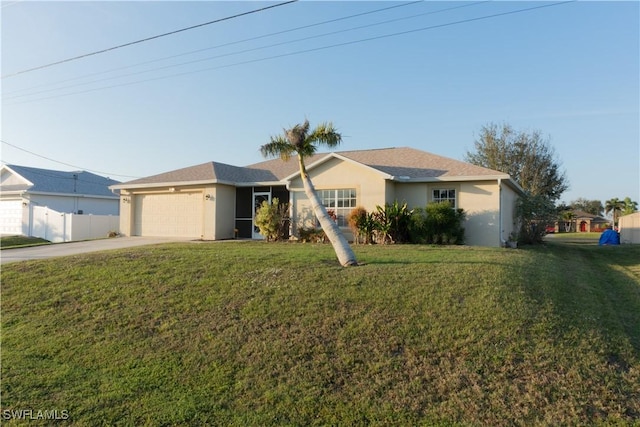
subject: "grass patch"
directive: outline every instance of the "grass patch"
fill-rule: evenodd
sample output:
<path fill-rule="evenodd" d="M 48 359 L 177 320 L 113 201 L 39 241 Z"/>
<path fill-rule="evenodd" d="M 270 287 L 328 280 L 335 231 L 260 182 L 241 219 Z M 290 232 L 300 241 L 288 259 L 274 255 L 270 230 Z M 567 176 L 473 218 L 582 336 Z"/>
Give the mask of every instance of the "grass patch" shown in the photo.
<path fill-rule="evenodd" d="M 7 249 L 19 247 L 35 246 L 42 245 L 50 244 L 51 242 L 42 238 L 22 236 L 17 235 L 15 236 L 8 236 L 0 237 L 0 249 Z"/>
<path fill-rule="evenodd" d="M 2 409 L 67 410 L 70 425 L 539 425 L 632 424 L 640 419 L 640 246 L 603 247 L 552 242 L 544 246 L 517 250 L 456 247 L 406 246 L 355 246 L 356 255 L 365 265 L 355 268 L 338 268 L 330 245 L 220 242 L 160 245 L 40 261 L 14 263 L 2 267 Z"/>

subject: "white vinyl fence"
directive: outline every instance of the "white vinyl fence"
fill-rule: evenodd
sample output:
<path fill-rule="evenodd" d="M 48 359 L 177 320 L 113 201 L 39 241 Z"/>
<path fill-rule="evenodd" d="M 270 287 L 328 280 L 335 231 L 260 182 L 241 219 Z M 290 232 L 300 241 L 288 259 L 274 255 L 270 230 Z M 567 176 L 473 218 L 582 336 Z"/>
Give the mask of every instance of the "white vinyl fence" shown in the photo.
<path fill-rule="evenodd" d="M 119 228 L 119 216 L 115 215 L 82 215 L 67 213 L 62 213 L 46 207 L 37 206 L 33 206 L 32 211 L 32 217 L 30 235 L 48 240 L 52 242 L 64 242 L 85 240 L 99 238 L 108 237 L 110 232 L 118 232 Z"/>

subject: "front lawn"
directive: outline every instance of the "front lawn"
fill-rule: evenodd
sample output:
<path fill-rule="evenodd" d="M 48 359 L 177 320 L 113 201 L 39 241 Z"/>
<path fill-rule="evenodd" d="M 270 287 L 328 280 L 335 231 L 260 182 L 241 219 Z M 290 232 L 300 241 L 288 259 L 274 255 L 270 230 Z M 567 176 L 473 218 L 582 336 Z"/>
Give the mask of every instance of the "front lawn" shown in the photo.
<path fill-rule="evenodd" d="M 241 242 L 189 243 L 151 246 L 49 260 L 14 263 L 2 267 L 2 425 L 19 425 L 17 410 L 58 411 L 69 425 L 455 425 L 543 425 L 632 424 L 640 419 L 640 246 L 603 247 L 552 242 L 544 246 L 519 250 L 411 245 L 353 247 L 363 267 L 339 268 L 330 245 Z M 49 421 L 34 421 L 33 425 L 48 425 Z"/>
<path fill-rule="evenodd" d="M 51 242 L 47 240 L 41 238 L 24 236 L 18 235 L 13 236 L 6 236 L 0 237 L 0 249 L 6 249 L 20 247 L 34 246 L 50 244 Z"/>

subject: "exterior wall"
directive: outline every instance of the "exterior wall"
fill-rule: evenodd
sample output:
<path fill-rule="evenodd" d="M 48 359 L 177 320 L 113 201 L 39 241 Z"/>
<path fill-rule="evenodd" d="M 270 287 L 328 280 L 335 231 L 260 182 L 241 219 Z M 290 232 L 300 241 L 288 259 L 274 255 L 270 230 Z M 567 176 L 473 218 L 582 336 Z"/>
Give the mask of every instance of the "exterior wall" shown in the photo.
<path fill-rule="evenodd" d="M 204 187 L 198 186 L 170 187 L 162 187 L 154 189 L 126 190 L 121 191 L 120 210 L 120 232 L 125 235 L 130 236 L 138 234 L 135 222 L 136 216 L 141 214 L 135 210 L 141 205 L 136 198 L 146 196 L 169 196 L 173 194 L 199 194 L 201 205 L 197 207 L 201 212 L 198 222 L 200 230 L 199 236 L 192 236 L 208 240 L 216 240 L 234 238 L 235 200 L 235 187 L 226 185 L 212 185 Z M 165 203 L 171 203 L 170 196 Z M 180 210 L 177 210 L 176 215 L 180 215 Z M 167 235 L 171 235 L 171 232 L 167 231 Z"/>
<path fill-rule="evenodd" d="M 395 183 L 394 190 L 394 199 L 386 203 L 392 203 L 396 200 L 400 203 L 404 203 L 406 202 L 409 209 L 426 207 L 428 200 L 428 185 L 424 183 Z"/>
<path fill-rule="evenodd" d="M 514 216 L 516 195 L 514 191 L 504 186 L 502 196 L 498 190 L 497 181 L 451 182 L 444 182 L 416 183 L 395 183 L 395 196 L 399 203 L 407 202 L 409 209 L 423 208 L 433 200 L 432 194 L 434 189 L 456 189 L 457 208 L 465 210 L 465 243 L 469 245 L 498 247 L 502 245 L 500 232 L 506 238 L 514 228 L 513 220 Z M 503 209 L 501 216 L 500 211 L 501 204 Z"/>
<path fill-rule="evenodd" d="M 407 183 L 388 181 L 380 174 L 360 166 L 334 159 L 309 171 L 316 190 L 340 188 L 356 188 L 357 204 L 370 212 L 375 210 L 377 206 L 395 202 L 406 203 L 410 209 L 419 207 L 424 208 L 432 199 L 433 189 L 456 189 L 457 207 L 465 210 L 465 243 L 469 245 L 496 247 L 502 246 L 512 231 L 516 229 L 515 219 L 515 203 L 518 194 L 512 189 L 503 184 L 501 192 L 497 181 L 449 182 Z M 315 219 L 308 199 L 304 193 L 301 180 L 297 178 L 290 184 L 292 207 L 292 216 L 295 220 L 293 226 L 293 233 L 297 235 L 297 228 L 315 226 Z M 352 239 L 351 231 L 344 227 L 343 232 L 348 239 Z"/>
<path fill-rule="evenodd" d="M 618 220 L 618 224 L 620 232 L 620 242 L 623 244 L 640 244 L 640 211 L 632 214 L 621 216 Z"/>
<path fill-rule="evenodd" d="M 125 190 L 121 190 L 120 195 L 120 220 L 119 229 L 121 234 L 127 236 L 133 236 L 133 210 L 132 203 L 133 196 L 129 191 Z"/>
<path fill-rule="evenodd" d="M 509 239 L 510 234 L 513 232 L 517 232 L 520 226 L 517 221 L 516 210 L 516 204 L 519 197 L 517 193 L 510 187 L 502 183 L 500 191 L 501 197 L 500 205 L 501 213 L 501 221 L 500 244 L 504 245 L 505 241 Z"/>
<path fill-rule="evenodd" d="M 309 170 L 309 174 L 316 190 L 329 189 L 338 189 L 355 188 L 357 201 L 355 205 L 364 207 L 368 211 L 374 211 L 377 205 L 383 205 L 389 197 L 394 198 L 388 193 L 393 192 L 393 186 L 387 185 L 386 181 L 380 173 L 355 164 L 336 159 L 332 159 Z M 310 203 L 304 191 L 302 180 L 298 177 L 291 181 L 289 188 L 291 201 L 292 232 L 296 236 L 299 227 L 315 227 L 315 217 Z M 348 227 L 341 227 L 342 231 L 348 240 L 352 240 L 353 236 Z"/>
<path fill-rule="evenodd" d="M 471 245 L 496 247 L 501 246 L 500 233 L 501 229 L 500 224 L 500 191 L 499 193 L 497 182 L 464 182 L 460 184 L 458 203 L 458 207 L 464 209 L 465 213 L 465 243 Z"/>
<path fill-rule="evenodd" d="M 218 185 L 210 189 L 212 190 L 213 200 L 205 203 L 205 239 L 219 240 L 224 239 L 230 239 L 234 237 L 235 219 L 235 198 L 236 196 L 235 187 L 226 185 Z M 211 224 L 213 227 L 213 233 L 210 234 L 207 227 Z M 214 221 L 209 221 L 210 217 Z"/>

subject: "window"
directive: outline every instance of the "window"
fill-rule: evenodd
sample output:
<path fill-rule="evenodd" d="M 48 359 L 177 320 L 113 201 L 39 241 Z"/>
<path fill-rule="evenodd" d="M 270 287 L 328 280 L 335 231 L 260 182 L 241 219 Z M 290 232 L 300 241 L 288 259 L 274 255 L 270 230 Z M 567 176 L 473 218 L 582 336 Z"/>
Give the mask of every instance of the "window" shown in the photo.
<path fill-rule="evenodd" d="M 337 224 L 342 227 L 348 226 L 347 218 L 349 214 L 356 206 L 356 189 L 332 189 L 330 190 L 318 190 L 317 192 L 321 202 L 328 211 L 333 211 L 337 218 Z"/>
<path fill-rule="evenodd" d="M 443 202 L 448 201 L 454 209 L 456 206 L 456 189 L 433 189 L 433 195 L 432 202 Z"/>

